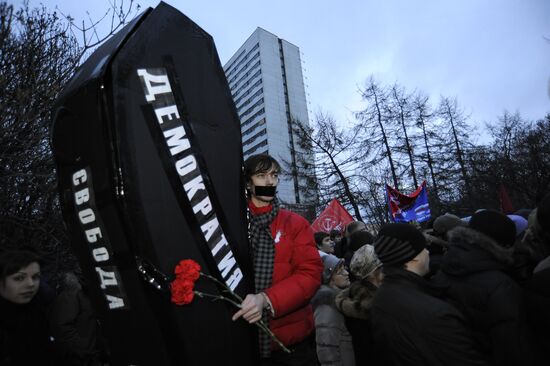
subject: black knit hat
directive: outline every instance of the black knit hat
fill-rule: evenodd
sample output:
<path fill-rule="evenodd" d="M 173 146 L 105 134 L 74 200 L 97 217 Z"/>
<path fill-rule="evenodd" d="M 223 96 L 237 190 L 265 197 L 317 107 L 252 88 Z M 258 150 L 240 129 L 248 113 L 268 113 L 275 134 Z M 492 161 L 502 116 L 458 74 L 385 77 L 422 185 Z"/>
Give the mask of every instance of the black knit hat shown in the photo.
<path fill-rule="evenodd" d="M 516 237 L 516 227 L 513 221 L 505 215 L 499 212 L 491 210 L 483 210 L 475 213 L 471 218 L 469 222 L 469 227 L 486 235 L 496 241 L 500 245 L 504 247 L 510 247 L 514 244 Z"/>
<path fill-rule="evenodd" d="M 422 250 L 426 248 L 426 240 L 423 234 L 417 228 L 412 225 L 404 223 L 392 223 L 383 226 L 380 230 L 374 244 L 375 251 L 380 261 L 386 266 L 401 266 L 417 256 Z"/>
<path fill-rule="evenodd" d="M 357 250 L 364 245 L 373 243 L 374 239 L 373 235 L 368 232 L 369 231 L 362 230 L 360 231 L 354 232 L 349 238 L 349 244 L 348 248 L 353 251 Z"/>

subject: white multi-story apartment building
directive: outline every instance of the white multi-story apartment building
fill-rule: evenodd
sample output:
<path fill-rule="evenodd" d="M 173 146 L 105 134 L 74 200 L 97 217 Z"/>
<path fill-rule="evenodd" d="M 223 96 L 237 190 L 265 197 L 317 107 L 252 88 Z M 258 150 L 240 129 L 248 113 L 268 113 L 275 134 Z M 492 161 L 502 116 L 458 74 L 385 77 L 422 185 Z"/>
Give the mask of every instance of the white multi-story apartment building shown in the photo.
<path fill-rule="evenodd" d="M 224 69 L 237 110 L 240 119 L 244 159 L 254 154 L 267 153 L 274 157 L 284 166 L 283 160 L 296 167 L 296 154 L 308 154 L 308 152 L 302 151 L 295 144 L 295 136 L 292 130 L 292 123 L 308 124 L 308 114 L 299 48 L 292 44 L 263 29 L 258 27 L 225 65 Z M 299 191 L 300 179 L 295 175 L 290 174 L 282 177 L 278 187 L 278 196 L 284 204 L 307 204 L 311 199 Z"/>

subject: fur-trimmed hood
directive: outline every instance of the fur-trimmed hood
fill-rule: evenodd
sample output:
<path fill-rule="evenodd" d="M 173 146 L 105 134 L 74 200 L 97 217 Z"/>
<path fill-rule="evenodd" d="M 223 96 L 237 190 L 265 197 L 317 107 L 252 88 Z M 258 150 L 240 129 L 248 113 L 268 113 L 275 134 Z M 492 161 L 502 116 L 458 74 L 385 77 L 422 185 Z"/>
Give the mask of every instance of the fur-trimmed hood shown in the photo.
<path fill-rule="evenodd" d="M 335 298 L 339 292 L 343 290 L 339 290 L 326 285 L 321 285 L 319 289 L 311 300 L 311 304 L 315 310 L 315 308 L 321 305 L 327 305 L 335 307 Z"/>
<path fill-rule="evenodd" d="M 456 227 L 448 233 L 449 237 L 449 248 L 442 261 L 441 267 L 444 272 L 451 274 L 460 274 L 471 273 L 486 270 L 507 270 L 514 264 L 513 248 L 506 248 L 500 245 L 494 240 L 488 236 L 480 232 L 467 227 Z"/>
<path fill-rule="evenodd" d="M 350 287 L 337 295 L 335 301 L 337 309 L 343 313 L 347 317 L 362 319 L 368 319 L 368 316 L 371 304 L 377 289 L 378 288 L 367 280 L 362 280 L 352 283 Z"/>

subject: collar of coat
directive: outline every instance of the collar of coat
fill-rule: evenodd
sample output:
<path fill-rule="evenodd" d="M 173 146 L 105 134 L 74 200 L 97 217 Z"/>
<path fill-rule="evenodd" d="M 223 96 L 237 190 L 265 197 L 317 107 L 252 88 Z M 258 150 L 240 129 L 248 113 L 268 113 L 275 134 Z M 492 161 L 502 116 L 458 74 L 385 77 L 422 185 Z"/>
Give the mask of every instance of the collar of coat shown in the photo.
<path fill-rule="evenodd" d="M 335 307 L 335 298 L 338 293 L 342 291 L 332 287 L 325 285 L 321 285 L 319 289 L 312 299 L 310 304 L 315 308 L 321 305 L 327 305 Z"/>
<path fill-rule="evenodd" d="M 513 251 L 513 247 L 506 248 L 497 243 L 495 240 L 480 232 L 467 227 L 456 227 L 448 233 L 449 239 L 449 246 L 464 244 L 480 248 L 491 254 L 497 261 L 506 266 L 511 266 L 514 262 Z"/>
<path fill-rule="evenodd" d="M 345 316 L 353 318 L 364 319 L 368 319 L 368 316 L 372 300 L 378 287 L 366 280 L 360 280 L 352 283 L 350 287 L 337 295 L 335 300 L 336 306 Z"/>

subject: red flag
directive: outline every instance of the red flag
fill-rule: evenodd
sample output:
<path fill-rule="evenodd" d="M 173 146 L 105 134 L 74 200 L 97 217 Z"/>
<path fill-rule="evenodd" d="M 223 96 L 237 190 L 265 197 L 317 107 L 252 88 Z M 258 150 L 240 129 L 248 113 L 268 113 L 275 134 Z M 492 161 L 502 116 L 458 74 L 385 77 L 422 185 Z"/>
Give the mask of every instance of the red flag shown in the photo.
<path fill-rule="evenodd" d="M 328 233 L 334 229 L 342 231 L 346 225 L 350 222 L 354 221 L 353 217 L 349 214 L 343 206 L 335 199 L 333 199 L 326 208 L 313 223 L 311 226 L 314 232 L 324 232 Z"/>
<path fill-rule="evenodd" d="M 511 200 L 505 187 L 504 184 L 501 184 L 499 193 L 500 207 L 502 213 L 506 214 L 510 214 L 514 212 L 514 209 Z"/>

